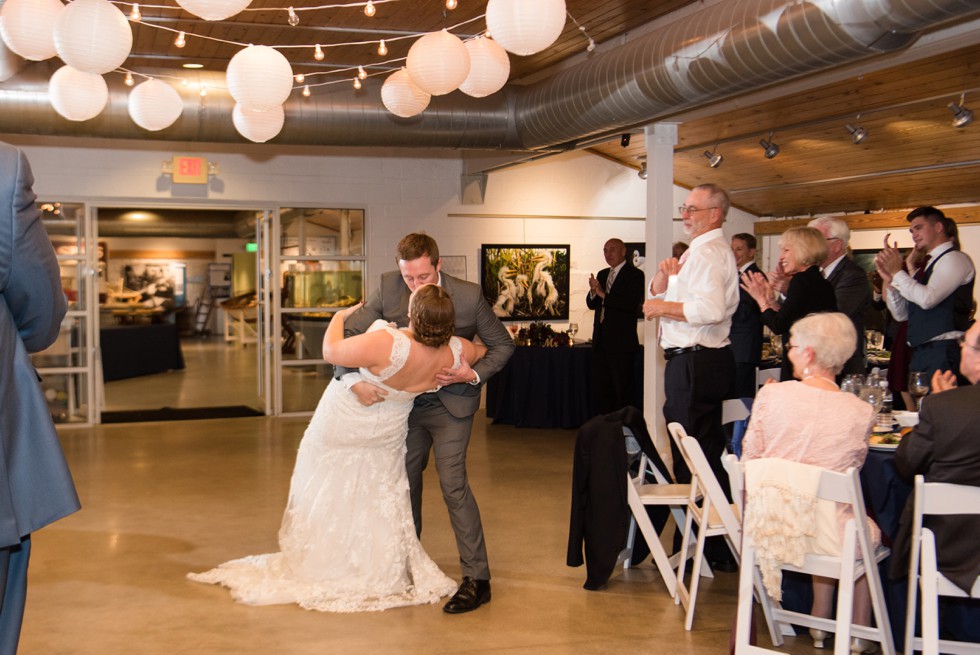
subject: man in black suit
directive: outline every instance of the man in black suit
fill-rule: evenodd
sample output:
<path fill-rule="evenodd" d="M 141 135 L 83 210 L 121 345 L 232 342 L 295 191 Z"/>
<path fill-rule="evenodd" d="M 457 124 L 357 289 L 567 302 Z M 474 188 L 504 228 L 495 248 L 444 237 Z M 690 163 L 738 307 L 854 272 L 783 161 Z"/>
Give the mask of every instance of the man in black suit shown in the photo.
<path fill-rule="evenodd" d="M 972 384 L 955 389 L 956 379 L 952 372 L 936 373 L 933 378 L 933 393 L 922 400 L 919 423 L 913 432 L 902 439 L 895 456 L 895 468 L 902 477 L 911 482 L 915 475 L 922 474 L 927 482 L 942 482 L 974 486 L 980 485 L 980 407 L 980 325 L 976 322 L 964 335 L 960 344 L 961 351 L 960 372 Z M 977 547 L 977 536 L 980 532 L 980 517 L 954 516 L 927 517 L 926 526 L 935 532 L 939 570 L 960 588 L 969 591 L 980 572 L 980 551 Z M 913 498 L 910 497 L 903 513 L 893 551 L 898 556 L 893 558 L 892 577 L 902 577 L 907 574 Z"/>
<path fill-rule="evenodd" d="M 810 221 L 809 226 L 818 230 L 823 234 L 827 244 L 828 254 L 826 258 L 821 264 L 821 272 L 834 288 L 838 311 L 847 315 L 854 325 L 857 335 L 856 351 L 842 368 L 841 375 L 865 374 L 867 362 L 866 341 L 864 326 L 864 318 L 872 303 L 872 292 L 867 273 L 847 255 L 850 233 L 847 223 L 839 219 L 828 217 L 822 217 Z"/>
<path fill-rule="evenodd" d="M 636 404 L 635 363 L 639 346 L 637 324 L 643 302 L 644 278 L 643 273 L 626 260 L 626 246 L 622 240 L 613 238 L 604 243 L 603 253 L 609 267 L 600 271 L 597 276 L 589 276 L 590 291 L 587 297 L 587 306 L 594 311 L 593 342 L 593 379 L 596 414 L 603 415 Z"/>
<path fill-rule="evenodd" d="M 762 340 L 762 329 L 761 314 L 758 303 L 745 290 L 740 288 L 738 305 L 733 316 L 729 337 L 735 361 L 735 373 L 731 393 L 731 398 L 754 398 L 757 387 L 756 370 L 761 360 Z M 748 271 L 762 273 L 755 261 L 757 246 L 757 240 L 752 234 L 740 233 L 732 237 L 731 244 L 740 276 Z"/>

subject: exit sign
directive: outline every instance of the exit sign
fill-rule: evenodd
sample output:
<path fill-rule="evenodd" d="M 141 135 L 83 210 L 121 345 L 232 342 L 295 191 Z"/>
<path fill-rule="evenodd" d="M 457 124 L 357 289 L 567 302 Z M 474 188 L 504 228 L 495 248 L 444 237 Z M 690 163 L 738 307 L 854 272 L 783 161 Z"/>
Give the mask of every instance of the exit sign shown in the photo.
<path fill-rule="evenodd" d="M 187 184 L 207 184 L 209 179 L 208 162 L 206 158 L 196 157 L 174 156 L 172 160 L 172 180 L 174 183 Z"/>

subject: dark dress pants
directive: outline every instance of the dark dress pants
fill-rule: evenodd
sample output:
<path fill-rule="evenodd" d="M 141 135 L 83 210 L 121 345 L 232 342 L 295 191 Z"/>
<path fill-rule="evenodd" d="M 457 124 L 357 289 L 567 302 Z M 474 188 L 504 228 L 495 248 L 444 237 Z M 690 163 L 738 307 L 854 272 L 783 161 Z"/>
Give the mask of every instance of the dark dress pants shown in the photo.
<path fill-rule="evenodd" d="M 635 385 L 635 365 L 636 351 L 618 352 L 608 352 L 600 345 L 593 345 L 593 384 L 596 415 L 605 415 L 634 404 L 636 396 Z"/>
<path fill-rule="evenodd" d="M 27 586 L 27 573 L 30 555 L 30 536 L 26 536 L 17 545 L 0 549 L 0 601 L 0 655 L 16 655 L 25 607 Z"/>

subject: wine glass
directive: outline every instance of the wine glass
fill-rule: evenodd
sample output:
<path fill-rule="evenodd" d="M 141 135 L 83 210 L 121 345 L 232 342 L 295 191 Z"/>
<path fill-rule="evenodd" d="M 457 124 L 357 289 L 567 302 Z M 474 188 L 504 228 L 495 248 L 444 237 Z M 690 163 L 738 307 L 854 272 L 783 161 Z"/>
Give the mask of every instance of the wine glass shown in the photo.
<path fill-rule="evenodd" d="M 858 397 L 863 400 L 870 403 L 874 411 L 875 417 L 879 413 L 882 407 L 883 396 L 882 391 L 878 386 L 862 386 L 858 394 Z"/>
<path fill-rule="evenodd" d="M 915 398 L 916 404 L 916 410 L 919 411 L 921 406 L 921 399 L 930 392 L 930 380 L 927 372 L 915 371 L 910 373 L 909 377 L 908 390 L 911 395 Z"/>
<path fill-rule="evenodd" d="M 567 331 L 569 335 L 573 341 L 578 331 L 578 327 L 579 327 L 577 323 L 571 322 L 573 323 L 569 323 L 568 329 Z"/>

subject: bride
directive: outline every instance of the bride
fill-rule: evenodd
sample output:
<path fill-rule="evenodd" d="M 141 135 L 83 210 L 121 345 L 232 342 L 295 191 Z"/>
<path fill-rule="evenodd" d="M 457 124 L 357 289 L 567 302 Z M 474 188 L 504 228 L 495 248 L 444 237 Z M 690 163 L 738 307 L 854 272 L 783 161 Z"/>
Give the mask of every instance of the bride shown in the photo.
<path fill-rule="evenodd" d="M 360 368 L 363 377 L 389 391 L 383 402 L 364 407 L 344 385 L 333 382 L 327 387 L 300 444 L 278 540 L 280 552 L 235 559 L 206 572 L 187 574 L 191 580 L 227 586 L 236 601 L 254 605 L 298 603 L 302 608 L 336 612 L 374 611 L 394 607 L 435 602 L 456 591 L 457 584 L 445 575 L 423 550 L 413 524 L 405 465 L 407 419 L 416 395 L 437 389 L 436 375 L 444 368 L 459 366 L 461 356 L 474 363 L 487 349 L 454 335 L 455 314 L 451 299 L 441 287 L 428 285 L 417 288 L 409 303 L 409 328 L 399 330 L 379 320 L 364 334 L 344 339 L 344 320 L 361 305 L 338 311 L 330 322 L 324 338 L 323 355 L 330 364 Z"/>

